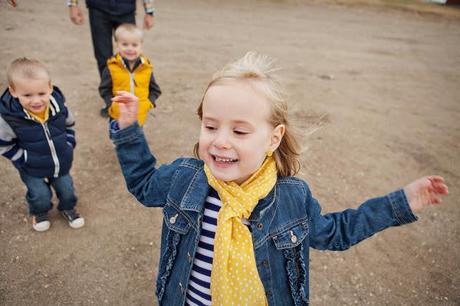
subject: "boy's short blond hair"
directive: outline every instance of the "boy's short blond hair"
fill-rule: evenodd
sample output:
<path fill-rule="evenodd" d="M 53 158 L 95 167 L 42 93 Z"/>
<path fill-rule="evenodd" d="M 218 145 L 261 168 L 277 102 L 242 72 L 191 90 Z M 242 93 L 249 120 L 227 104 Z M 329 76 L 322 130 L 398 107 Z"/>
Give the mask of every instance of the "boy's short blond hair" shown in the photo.
<path fill-rule="evenodd" d="M 25 57 L 21 57 L 16 59 L 11 62 L 7 70 L 7 77 L 8 85 L 14 89 L 15 81 L 22 78 L 33 79 L 42 79 L 47 78 L 50 82 L 50 75 L 48 70 L 45 65 L 36 59 L 30 59 Z"/>
<path fill-rule="evenodd" d="M 121 36 L 126 35 L 137 36 L 140 42 L 143 42 L 144 35 L 142 30 L 134 24 L 124 23 L 117 27 L 114 34 L 115 40 L 115 42 L 119 40 Z"/>

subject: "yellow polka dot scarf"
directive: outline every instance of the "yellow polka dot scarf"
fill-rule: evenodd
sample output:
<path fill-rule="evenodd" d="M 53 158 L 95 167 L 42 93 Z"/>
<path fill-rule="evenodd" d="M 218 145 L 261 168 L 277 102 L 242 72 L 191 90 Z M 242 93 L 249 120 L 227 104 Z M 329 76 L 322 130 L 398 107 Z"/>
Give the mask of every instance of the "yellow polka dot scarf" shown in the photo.
<path fill-rule="evenodd" d="M 265 198 L 275 185 L 277 178 L 276 164 L 272 157 L 267 157 L 259 170 L 240 186 L 234 182 L 226 182 L 216 179 L 206 165 L 204 169 L 209 183 L 218 193 L 222 203 L 222 207 L 218 213 L 216 234 L 214 244 L 214 255 L 211 280 L 212 305 L 267 305 L 267 302 L 263 285 L 258 274 L 255 258 L 251 234 L 247 226 L 242 223 L 242 218 L 248 219 L 260 199 Z"/>

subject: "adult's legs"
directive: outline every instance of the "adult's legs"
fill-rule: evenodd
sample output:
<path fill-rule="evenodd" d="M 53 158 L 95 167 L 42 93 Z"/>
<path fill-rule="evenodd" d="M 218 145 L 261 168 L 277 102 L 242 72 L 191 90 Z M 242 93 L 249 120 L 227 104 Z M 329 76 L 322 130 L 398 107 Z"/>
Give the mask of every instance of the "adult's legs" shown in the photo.
<path fill-rule="evenodd" d="M 99 75 L 101 76 L 104 68 L 105 68 L 107 59 L 113 55 L 112 36 L 112 32 L 113 28 L 112 21 L 110 14 L 105 13 L 97 9 L 89 8 L 89 19 L 94 53 L 97 63 Z"/>

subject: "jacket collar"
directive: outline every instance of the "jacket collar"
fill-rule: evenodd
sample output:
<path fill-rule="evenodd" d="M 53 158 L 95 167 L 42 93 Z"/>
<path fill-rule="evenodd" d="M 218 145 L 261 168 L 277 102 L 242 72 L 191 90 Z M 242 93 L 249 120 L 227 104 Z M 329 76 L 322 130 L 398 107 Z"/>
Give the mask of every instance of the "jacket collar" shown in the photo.
<path fill-rule="evenodd" d="M 180 207 L 184 210 L 194 211 L 199 213 L 203 211 L 204 204 L 205 200 L 209 193 L 210 189 L 204 170 L 202 161 L 200 161 L 200 164 L 191 181 L 184 196 L 183 197 L 180 203 Z M 183 166 L 193 166 L 187 164 Z M 194 167 L 198 167 L 195 163 Z"/>
<path fill-rule="evenodd" d="M 8 87 L 0 98 L 0 113 L 2 114 L 9 115 L 17 117 L 25 118 L 33 120 L 33 116 L 30 115 L 21 105 L 18 99 L 14 97 L 10 94 Z M 49 109 L 50 115 L 49 113 L 49 118 L 53 117 L 62 111 L 60 105 L 54 96 L 58 94 L 55 92 L 57 88 L 53 86 L 53 91 L 50 96 Z"/>
<path fill-rule="evenodd" d="M 148 60 L 143 56 L 141 55 L 136 61 L 134 65 L 132 70 L 130 69 L 129 68 L 129 63 L 127 59 L 122 57 L 120 53 L 118 52 L 112 59 L 114 60 L 113 61 L 118 63 L 124 67 L 126 69 L 131 72 L 135 71 L 139 66 L 144 65 L 148 65 L 150 64 Z"/>

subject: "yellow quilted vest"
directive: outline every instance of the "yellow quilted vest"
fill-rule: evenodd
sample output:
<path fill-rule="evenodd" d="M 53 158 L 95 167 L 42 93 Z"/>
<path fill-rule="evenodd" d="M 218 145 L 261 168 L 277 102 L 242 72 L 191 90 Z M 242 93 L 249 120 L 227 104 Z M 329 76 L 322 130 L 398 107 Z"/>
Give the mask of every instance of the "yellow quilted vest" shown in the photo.
<path fill-rule="evenodd" d="M 153 67 L 149 60 L 141 55 L 141 64 L 131 73 L 124 63 L 119 53 L 118 53 L 107 61 L 107 66 L 110 72 L 112 80 L 112 92 L 115 97 L 116 92 L 121 90 L 130 92 L 139 98 L 138 119 L 139 125 L 143 125 L 147 117 L 149 110 L 154 107 L 153 103 L 149 100 L 149 89 L 151 74 L 152 76 Z M 109 109 L 109 113 L 110 117 L 116 120 L 120 117 L 119 108 L 118 103 L 113 103 Z"/>

